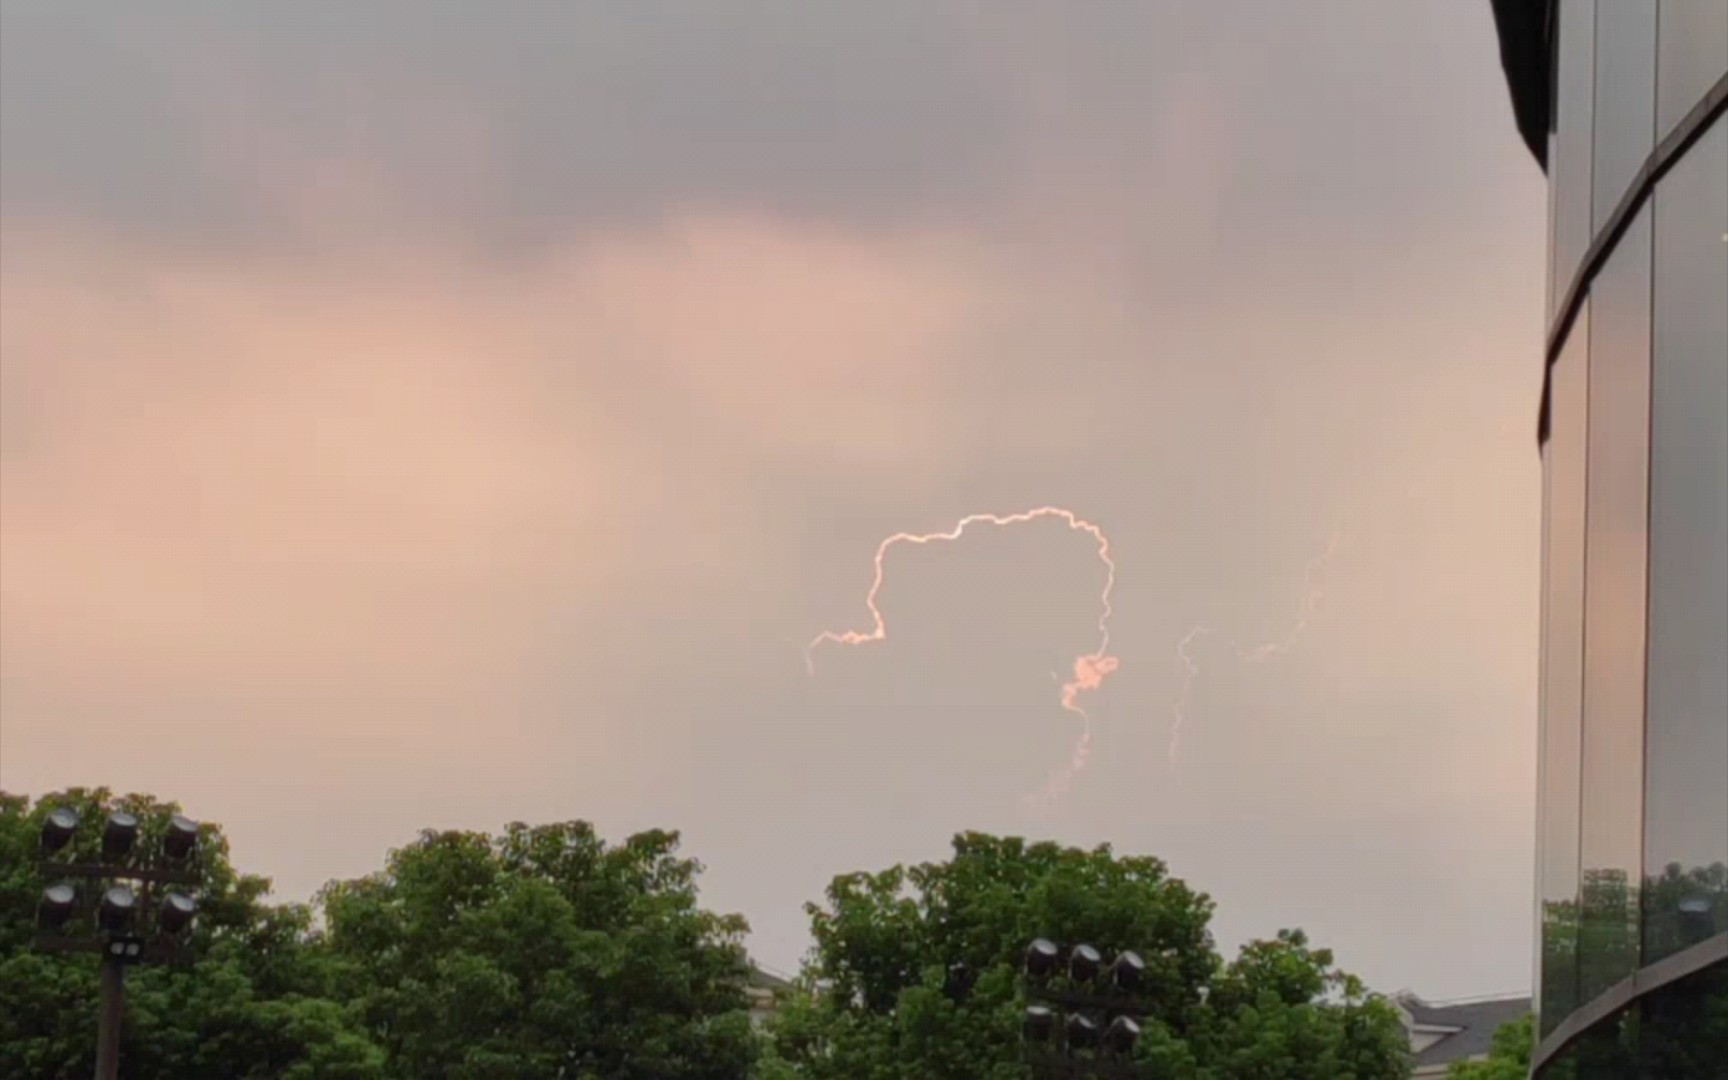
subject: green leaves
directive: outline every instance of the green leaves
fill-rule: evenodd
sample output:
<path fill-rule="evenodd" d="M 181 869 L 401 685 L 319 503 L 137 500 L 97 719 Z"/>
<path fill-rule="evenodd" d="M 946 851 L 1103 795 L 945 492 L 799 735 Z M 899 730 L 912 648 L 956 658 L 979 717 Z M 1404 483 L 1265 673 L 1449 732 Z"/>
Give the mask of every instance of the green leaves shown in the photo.
<path fill-rule="evenodd" d="M 367 1079 L 384 1077 L 382 1054 L 365 1038 L 347 1007 L 326 997 L 332 982 L 310 934 L 311 914 L 304 906 L 263 904 L 269 881 L 237 872 L 230 863 L 228 844 L 218 826 L 202 825 L 197 861 L 201 872 L 200 912 L 189 944 L 196 962 L 190 969 L 139 967 L 126 977 L 128 1021 L 123 1034 L 123 1056 L 130 1074 L 205 1080 L 260 1077 Z M 94 956 L 43 955 L 32 951 L 36 896 L 43 883 L 36 871 L 37 844 L 42 818 L 56 806 L 72 806 L 81 817 L 71 856 L 94 861 L 106 808 L 121 807 L 140 816 L 142 844 L 153 845 L 179 806 L 142 795 L 115 796 L 105 789 L 70 789 L 35 802 L 0 792 L 0 1075 L 52 1077 L 88 1075 L 93 1068 L 97 971 Z"/>
<path fill-rule="evenodd" d="M 328 922 L 326 947 L 347 974 L 347 991 L 399 1076 L 526 1077 L 579 1076 L 583 1070 L 610 1077 L 737 1077 L 747 1068 L 753 1043 L 742 988 L 747 969 L 741 942 L 745 923 L 701 910 L 696 904 L 697 863 L 676 857 L 677 834 L 656 830 L 608 847 L 585 822 L 533 827 L 513 823 L 502 835 L 426 832 L 416 843 L 391 853 L 384 871 L 360 880 L 331 884 L 321 895 Z"/>
<path fill-rule="evenodd" d="M 1162 1077 L 1196 1080 L 1378 1080 L 1408 1075 L 1408 1056 L 1397 1014 L 1294 929 L 1246 946 L 1226 965 L 1210 937 L 1211 900 L 1170 875 L 1160 860 L 968 832 L 955 838 L 949 860 L 839 876 L 809 912 L 815 948 L 765 1041 L 751 1030 L 745 999 L 744 919 L 698 906 L 699 862 L 680 856 L 677 832 L 650 830 L 609 845 L 584 821 L 534 826 L 514 822 L 498 834 L 426 831 L 366 877 L 329 883 L 311 906 L 267 904 L 268 881 L 234 870 L 221 829 L 205 825 L 200 844 L 204 880 L 191 969 L 137 968 L 129 974 L 125 1059 L 136 1074 L 195 1080 L 380 1080 L 431 1076 L 481 1080 L 1022 1080 L 1020 957 L 1033 937 L 1140 953 L 1147 966 L 1140 996 L 1151 1010 L 1137 1054 Z M 0 1076 L 86 1076 L 92 1067 L 97 970 L 91 957 L 33 953 L 37 833 L 50 806 L 74 804 L 82 815 L 74 852 L 95 853 L 104 804 L 121 804 L 139 814 L 148 838 L 179 808 L 147 797 L 78 789 L 36 801 L 0 793 Z"/>
<path fill-rule="evenodd" d="M 789 1003 L 773 1024 L 771 1049 L 759 1076 L 816 1080 L 968 1080 L 1025 1075 L 1018 1022 L 1023 1004 L 1018 971 L 1024 948 L 1034 937 L 1093 944 L 1108 954 L 1132 948 L 1148 962 L 1142 997 L 1152 1008 L 1137 1055 L 1168 1078 L 1257 1080 L 1375 1080 L 1409 1075 L 1404 1032 L 1391 1005 L 1368 997 L 1357 979 L 1334 968 L 1330 951 L 1311 948 L 1300 930 L 1250 945 L 1226 968 L 1216 953 L 1209 930 L 1212 901 L 1171 876 L 1161 860 L 1118 856 L 1106 845 L 1088 851 L 968 832 L 955 838 L 949 861 L 840 876 L 829 886 L 826 905 L 809 907 L 815 946 L 804 976 L 811 995 Z"/>
<path fill-rule="evenodd" d="M 1494 1033 L 1488 1058 L 1482 1061 L 1468 1062 L 1457 1062 L 1451 1065 L 1447 1074 L 1449 1080 L 1525 1080 L 1529 1073 L 1532 1054 L 1535 1044 L 1534 1014 L 1527 1013 L 1518 1020 L 1500 1026 Z"/>
<path fill-rule="evenodd" d="M 736 1080 L 747 1073 L 755 1044 L 744 997 L 743 919 L 706 912 L 697 903 L 698 862 L 679 857 L 677 833 L 650 830 L 609 846 L 584 822 L 508 826 L 502 834 L 430 831 L 389 856 L 380 873 L 327 885 L 313 907 L 265 903 L 268 881 L 234 871 L 219 827 L 204 826 L 200 857 L 205 880 L 190 969 L 136 968 L 127 975 L 128 1020 L 123 1049 L 128 1074 L 194 1080 L 366 1080 L 434 1076 L 465 1080 L 601 1077 L 611 1080 Z M 139 814 L 148 837 L 179 808 L 147 797 L 76 788 L 35 802 L 0 792 L 0 1076 L 87 1076 L 93 1067 L 96 970 L 93 957 L 38 954 L 31 947 L 37 893 L 36 846 L 42 817 L 54 806 L 73 805 L 82 815 L 74 853 L 95 855 L 104 805 L 122 805 Z"/>

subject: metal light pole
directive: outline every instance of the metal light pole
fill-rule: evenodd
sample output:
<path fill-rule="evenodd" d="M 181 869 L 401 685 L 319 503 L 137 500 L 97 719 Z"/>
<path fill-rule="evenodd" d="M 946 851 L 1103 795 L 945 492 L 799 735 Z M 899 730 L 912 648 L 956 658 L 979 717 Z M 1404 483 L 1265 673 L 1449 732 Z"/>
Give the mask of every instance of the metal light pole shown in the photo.
<path fill-rule="evenodd" d="M 96 1063 L 95 1074 L 96 1080 L 119 1080 L 120 1040 L 123 1017 L 124 968 L 118 960 L 105 957 L 100 964 L 100 993 Z"/>
<path fill-rule="evenodd" d="M 200 829 L 196 823 L 175 814 L 149 851 L 140 851 L 138 818 L 125 810 L 114 810 L 103 821 L 99 860 L 82 862 L 74 848 L 80 820 L 72 809 L 61 806 L 48 814 L 42 827 L 40 873 L 51 882 L 40 895 L 36 947 L 58 953 L 95 953 L 100 955 L 96 1080 L 118 1080 L 124 1013 L 124 969 L 138 963 L 189 964 L 186 937 L 197 911 L 197 903 L 186 890 L 196 887 L 200 879 L 195 857 Z"/>

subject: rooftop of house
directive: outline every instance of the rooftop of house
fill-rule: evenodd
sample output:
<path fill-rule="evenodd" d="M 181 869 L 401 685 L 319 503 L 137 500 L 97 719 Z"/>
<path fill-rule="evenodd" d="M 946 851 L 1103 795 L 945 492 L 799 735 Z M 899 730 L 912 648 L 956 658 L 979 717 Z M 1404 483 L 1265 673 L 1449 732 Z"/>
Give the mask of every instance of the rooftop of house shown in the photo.
<path fill-rule="evenodd" d="M 1489 1051 L 1495 1031 L 1503 1024 L 1517 1020 L 1531 1009 L 1530 996 L 1501 996 L 1442 1002 L 1429 1002 L 1412 993 L 1402 992 L 1392 998 L 1407 1017 L 1406 1027 L 1411 1030 L 1417 1068 L 1438 1066 L 1485 1056 Z"/>

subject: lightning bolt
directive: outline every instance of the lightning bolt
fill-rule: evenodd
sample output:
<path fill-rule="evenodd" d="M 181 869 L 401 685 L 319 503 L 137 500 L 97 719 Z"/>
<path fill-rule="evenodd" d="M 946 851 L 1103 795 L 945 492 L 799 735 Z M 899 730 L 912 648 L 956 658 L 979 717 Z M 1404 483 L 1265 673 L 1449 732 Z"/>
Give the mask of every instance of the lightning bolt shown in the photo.
<path fill-rule="evenodd" d="M 1296 619 L 1283 636 L 1246 648 L 1227 636 L 1239 661 L 1245 664 L 1259 664 L 1290 652 L 1306 631 L 1324 596 L 1320 578 L 1342 544 L 1342 537 L 1334 533 L 1323 552 L 1308 563 L 1304 572 L 1305 593 Z M 1200 640 L 1220 633 L 1213 628 L 1201 625 L 1189 630 L 1179 641 L 1176 652 L 1183 669 L 1180 692 L 1174 705 L 1167 756 L 1173 766 L 1176 762 L 1181 734 L 1194 684 L 1201 672 L 1200 665 L 1189 650 Z"/>
<path fill-rule="evenodd" d="M 1080 655 L 1073 662 L 1070 678 L 1060 684 L 1060 708 L 1078 718 L 1081 729 L 1066 766 L 1054 772 L 1046 787 L 1045 798 L 1058 797 L 1086 765 L 1091 751 L 1092 728 L 1090 716 L 1079 702 L 1082 694 L 1099 689 L 1105 679 L 1119 668 L 1119 658 L 1108 654 L 1110 642 L 1111 595 L 1115 582 L 1116 566 L 1111 557 L 1108 538 L 1098 526 L 1077 516 L 1073 511 L 1051 505 L 1007 515 L 984 513 L 966 515 L 947 531 L 922 534 L 898 532 L 880 541 L 874 556 L 874 579 L 864 601 L 873 623 L 870 630 L 822 631 L 804 649 L 808 673 L 815 675 L 815 651 L 824 644 L 857 646 L 886 640 L 887 623 L 877 601 L 885 579 L 885 562 L 888 552 L 898 544 L 925 545 L 959 540 L 971 525 L 1007 527 L 1052 517 L 1066 523 L 1071 530 L 1086 533 L 1096 542 L 1098 558 L 1107 572 L 1100 596 L 1101 613 L 1096 625 L 1100 641 L 1095 651 Z"/>

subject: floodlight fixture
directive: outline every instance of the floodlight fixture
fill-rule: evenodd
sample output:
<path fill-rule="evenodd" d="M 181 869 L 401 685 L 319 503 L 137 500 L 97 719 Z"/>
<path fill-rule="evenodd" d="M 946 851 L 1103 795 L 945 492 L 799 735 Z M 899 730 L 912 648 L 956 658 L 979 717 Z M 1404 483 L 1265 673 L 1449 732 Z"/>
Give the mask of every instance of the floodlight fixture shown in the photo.
<path fill-rule="evenodd" d="M 1065 1026 L 1067 1045 L 1072 1048 L 1083 1048 L 1095 1046 L 1099 1040 L 1100 1030 L 1097 1021 L 1082 1013 L 1075 1013 L 1068 1016 Z"/>
<path fill-rule="evenodd" d="M 57 807 L 44 818 L 40 838 L 41 850 L 46 854 L 54 854 L 66 847 L 74 836 L 80 817 L 72 807 Z"/>
<path fill-rule="evenodd" d="M 1133 1049 L 1142 1033 L 1140 1023 L 1128 1016 L 1123 1015 L 1113 1018 L 1102 1034 L 1102 1043 L 1105 1049 L 1114 1053 L 1125 1054 Z"/>
<path fill-rule="evenodd" d="M 1146 966 L 1145 961 L 1134 951 L 1124 951 L 1115 957 L 1108 969 L 1108 975 L 1112 986 L 1123 991 L 1132 991 L 1138 989 L 1144 981 Z"/>
<path fill-rule="evenodd" d="M 1077 982 L 1090 983 L 1096 979 L 1102 967 L 1102 956 L 1096 948 L 1086 943 L 1074 946 L 1069 961 L 1069 976 Z"/>
<path fill-rule="evenodd" d="M 104 857 L 110 859 L 119 859 L 129 855 L 136 843 L 139 824 L 137 816 L 125 810 L 116 810 L 109 815 L 105 824 L 102 839 L 102 849 Z"/>
<path fill-rule="evenodd" d="M 1054 943 L 1046 939 L 1040 938 L 1033 941 L 1028 947 L 1025 955 L 1024 964 L 1027 974 L 1035 978 L 1047 978 L 1056 971 L 1059 963 L 1060 951 Z"/>
<path fill-rule="evenodd" d="M 1049 1043 L 1055 1032 L 1057 1025 L 1055 1012 L 1047 1006 L 1033 1004 L 1026 1007 L 1022 1019 L 1022 1037 L 1028 1043 Z"/>
<path fill-rule="evenodd" d="M 77 896 L 76 888 L 68 883 L 55 883 L 44 889 L 39 902 L 38 911 L 38 924 L 47 929 L 56 929 L 64 924 L 75 912 Z"/>
<path fill-rule="evenodd" d="M 177 813 L 170 818 L 163 839 L 163 852 L 168 858 L 177 862 L 183 861 L 190 857 L 197 847 L 199 836 L 199 827 L 196 821 Z"/>
<path fill-rule="evenodd" d="M 158 912 L 157 919 L 162 932 L 171 936 L 183 933 L 191 924 L 197 913 L 197 903 L 184 892 L 170 891 L 164 894 Z"/>
<path fill-rule="evenodd" d="M 136 916 L 137 904 L 136 894 L 129 886 L 118 884 L 110 887 L 103 893 L 98 910 L 98 920 L 102 929 L 115 933 L 123 932 L 128 929 Z"/>

